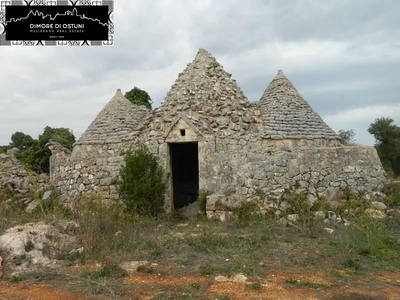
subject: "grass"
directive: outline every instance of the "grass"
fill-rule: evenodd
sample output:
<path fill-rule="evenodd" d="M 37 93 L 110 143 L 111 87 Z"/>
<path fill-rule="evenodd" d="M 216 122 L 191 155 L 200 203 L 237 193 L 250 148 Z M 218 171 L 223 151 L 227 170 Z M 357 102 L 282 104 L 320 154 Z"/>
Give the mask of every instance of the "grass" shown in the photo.
<path fill-rule="evenodd" d="M 255 282 L 251 283 L 250 287 L 254 290 L 261 290 L 262 287 L 260 283 L 258 282 Z"/>
<path fill-rule="evenodd" d="M 311 213 L 302 195 L 288 199 L 298 207 L 302 213 L 297 227 L 283 227 L 277 223 L 274 217 L 254 214 L 253 204 L 244 204 L 235 210 L 237 221 L 221 222 L 204 218 L 178 219 L 171 216 L 165 216 L 158 218 L 143 218 L 125 214 L 118 203 L 110 203 L 104 204 L 101 198 L 95 196 L 87 196 L 71 211 L 56 202 L 47 204 L 31 214 L 27 214 L 22 206 L 6 204 L 9 194 L 0 194 L 0 228 L 1 232 L 17 224 L 40 220 L 50 221 L 57 218 L 72 218 L 81 224 L 78 235 L 81 246 L 85 248 L 83 254 L 66 256 L 73 265 L 97 262 L 103 265 L 100 269 L 71 277 L 68 284 L 77 290 L 89 294 L 99 294 L 119 295 L 123 294 L 123 286 L 116 280 L 127 273 L 119 267 L 120 263 L 130 261 L 147 261 L 156 265 L 157 273 L 181 276 L 207 276 L 244 274 L 255 282 L 248 286 L 255 291 L 263 288 L 258 281 L 275 270 L 288 269 L 300 269 L 306 272 L 320 271 L 323 264 L 326 278 L 331 276 L 333 281 L 342 282 L 344 278 L 339 271 L 352 271 L 348 276 L 356 276 L 369 273 L 400 269 L 400 241 L 399 220 L 392 218 L 377 220 L 358 216 L 350 219 L 351 225 L 347 227 L 337 225 L 332 235 L 324 231 L 325 224 L 310 219 Z M 202 299 L 207 284 L 198 282 L 187 283 L 185 287 L 157 291 L 154 299 Z M 327 287 L 321 284 L 305 281 L 299 281 L 289 278 L 286 283 L 288 286 L 318 289 Z M 136 270 L 142 274 L 154 274 L 156 270 L 152 266 L 143 265 Z M 340 210 L 352 209 L 354 204 L 350 197 Z M 33 251 L 33 244 L 27 241 L 25 247 L 26 252 Z M 215 295 L 214 299 L 230 299 L 225 295 Z M 8 279 L 15 282 L 21 279 L 17 277 Z M 398 207 L 397 201 L 393 201 L 394 207 Z M 332 272 L 338 275 L 332 277 Z"/>
<path fill-rule="evenodd" d="M 354 271 L 356 271 L 360 270 L 360 264 L 353 259 L 348 259 L 344 260 L 342 264 L 344 266 L 342 267 L 354 269 Z"/>
<path fill-rule="evenodd" d="M 300 287 L 305 287 L 313 289 L 317 289 L 326 288 L 327 286 L 323 284 L 307 281 L 296 280 L 292 278 L 290 278 L 285 281 L 285 283 L 288 285 L 292 287 L 297 287 L 302 288 Z"/>
<path fill-rule="evenodd" d="M 104 266 L 100 269 L 96 271 L 89 273 L 89 277 L 92 279 L 97 279 L 106 277 L 110 278 L 111 277 L 121 277 L 128 276 L 128 275 L 127 271 L 126 271 L 117 265 L 113 264 L 111 265 L 106 265 Z"/>
<path fill-rule="evenodd" d="M 137 272 L 142 273 L 149 274 L 153 274 L 155 271 L 156 270 L 152 267 L 144 265 L 140 265 L 137 269 Z"/>
<path fill-rule="evenodd" d="M 206 275 L 204 276 L 212 275 L 214 273 L 214 269 L 211 265 L 207 264 L 200 266 L 200 271 L 201 275 Z"/>
<path fill-rule="evenodd" d="M 15 275 L 11 275 L 8 279 L 9 282 L 15 283 L 20 282 L 25 280 L 25 276 L 21 274 L 17 274 Z"/>
<path fill-rule="evenodd" d="M 197 282 L 192 282 L 191 285 L 191 287 L 197 290 L 199 290 L 201 288 L 201 284 Z"/>
<path fill-rule="evenodd" d="M 212 192 L 208 190 L 200 190 L 197 199 L 197 204 L 200 211 L 203 215 L 206 215 L 207 197 L 208 196 L 212 194 Z"/>

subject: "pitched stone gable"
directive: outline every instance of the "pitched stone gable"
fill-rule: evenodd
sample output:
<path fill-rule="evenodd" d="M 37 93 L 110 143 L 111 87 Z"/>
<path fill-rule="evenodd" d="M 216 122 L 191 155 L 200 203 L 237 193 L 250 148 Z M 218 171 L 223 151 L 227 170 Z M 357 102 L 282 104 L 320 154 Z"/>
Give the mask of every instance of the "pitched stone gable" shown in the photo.
<path fill-rule="evenodd" d="M 266 138 L 277 139 L 324 139 L 333 140 L 338 139 L 337 135 L 321 118 L 310 106 L 287 78 L 280 70 L 265 91 L 260 100 L 261 111 L 263 116 L 264 128 L 263 136 Z"/>
<path fill-rule="evenodd" d="M 109 103 L 104 107 L 75 144 L 75 145 L 86 144 L 98 144 L 119 143 L 129 138 L 132 132 L 138 129 L 140 123 L 145 117 L 149 115 L 149 110 L 143 106 L 134 105 L 127 99 L 123 95 L 119 88 L 116 93 Z"/>
<path fill-rule="evenodd" d="M 235 80 L 231 79 L 231 74 L 227 73 L 211 54 L 204 49 L 200 49 L 192 63 L 188 64 L 187 68 L 178 77 L 168 93 L 159 109 L 154 112 L 153 124 L 162 123 L 170 123 L 179 116 L 186 116 L 195 127 L 203 134 L 228 135 L 253 130 L 257 130 L 262 123 L 259 111 L 256 104 L 250 102 L 237 85 Z M 165 131 L 169 126 L 165 126 Z M 156 126 L 156 130 L 160 129 Z"/>

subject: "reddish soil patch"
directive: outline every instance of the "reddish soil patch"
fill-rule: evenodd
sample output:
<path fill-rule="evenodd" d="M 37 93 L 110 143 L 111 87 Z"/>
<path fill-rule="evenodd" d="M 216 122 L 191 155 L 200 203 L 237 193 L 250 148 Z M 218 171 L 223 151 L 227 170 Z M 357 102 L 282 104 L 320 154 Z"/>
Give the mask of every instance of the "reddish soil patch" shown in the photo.
<path fill-rule="evenodd" d="M 3 281 L 0 281 L 0 299 L 23 300 L 60 300 L 60 299 L 67 300 L 79 300 L 88 299 L 83 295 L 75 294 L 59 288 L 53 288 L 43 283 L 22 283 L 24 282 L 16 283 L 11 283 Z"/>
<path fill-rule="evenodd" d="M 264 278 L 257 280 L 258 286 L 250 283 L 226 282 L 216 282 L 213 276 L 175 276 L 171 275 L 135 274 L 117 280 L 123 287 L 123 296 L 99 295 L 87 296 L 67 291 L 67 283 L 61 281 L 59 285 L 53 283 L 31 283 L 27 282 L 11 283 L 4 281 L 0 281 L 0 299 L 24 299 L 28 300 L 51 299 L 75 300 L 86 299 L 152 299 L 156 296 L 164 293 L 166 298 L 159 297 L 159 299 L 174 299 L 174 294 L 181 300 L 183 295 L 190 295 L 196 299 L 217 299 L 223 295 L 227 296 L 231 299 L 333 299 L 354 299 L 389 300 L 400 299 L 400 276 L 398 272 L 351 276 L 347 279 L 344 271 L 342 275 L 344 280 L 331 282 L 318 273 L 282 272 L 274 272 Z M 197 289 L 193 287 L 194 282 L 198 285 Z"/>

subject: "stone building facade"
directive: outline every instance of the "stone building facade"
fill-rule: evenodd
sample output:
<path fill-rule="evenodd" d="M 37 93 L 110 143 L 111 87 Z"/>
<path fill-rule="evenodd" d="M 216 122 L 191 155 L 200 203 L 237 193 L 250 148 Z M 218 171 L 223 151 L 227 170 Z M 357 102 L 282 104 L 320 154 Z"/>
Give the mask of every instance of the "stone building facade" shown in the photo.
<path fill-rule="evenodd" d="M 52 151 L 51 164 L 51 181 L 60 192 L 64 200 L 79 198 L 88 191 L 100 191 L 106 199 L 119 198 L 115 185 L 125 152 L 139 144 L 144 144 L 156 155 L 168 175 L 168 186 L 166 198 L 166 208 L 171 210 L 183 207 L 195 201 L 199 190 L 208 190 L 212 192 L 208 202 L 208 209 L 215 210 L 218 203 L 228 206 L 235 206 L 245 201 L 255 201 L 262 207 L 267 207 L 282 196 L 285 190 L 291 189 L 295 192 L 307 192 L 311 201 L 321 197 L 334 200 L 345 187 L 354 192 L 363 191 L 379 191 L 387 179 L 374 147 L 342 146 L 336 134 L 307 103 L 286 76 L 280 71 L 268 86 L 258 102 L 250 102 L 235 82 L 210 53 L 201 48 L 196 57 L 178 77 L 160 107 L 151 111 L 130 103 L 119 90 L 74 146 L 72 154 L 58 145 L 49 145 Z"/>

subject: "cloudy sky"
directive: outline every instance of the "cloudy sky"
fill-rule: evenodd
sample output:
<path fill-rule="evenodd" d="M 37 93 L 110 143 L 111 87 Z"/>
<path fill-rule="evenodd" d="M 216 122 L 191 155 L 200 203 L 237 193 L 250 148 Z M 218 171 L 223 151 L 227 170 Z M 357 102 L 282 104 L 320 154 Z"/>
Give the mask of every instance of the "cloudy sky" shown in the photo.
<path fill-rule="evenodd" d="M 45 126 L 71 128 L 77 139 L 119 88 L 124 92 L 136 86 L 147 91 L 153 99 L 155 107 L 159 106 L 176 77 L 196 55 L 198 48 L 204 48 L 211 52 L 237 82 L 250 100 L 257 102 L 278 69 L 282 70 L 309 103 L 335 131 L 342 129 L 355 129 L 357 143 L 373 146 L 374 140 L 367 132 L 368 125 L 380 117 L 390 117 L 400 126 L 400 0 L 303 0 L 299 1 L 281 0 L 170 0 L 115 0 L 115 45 L 111 47 L 0 47 L 0 145 L 8 145 L 12 132 L 21 131 L 35 138 L 42 132 Z"/>

